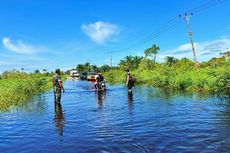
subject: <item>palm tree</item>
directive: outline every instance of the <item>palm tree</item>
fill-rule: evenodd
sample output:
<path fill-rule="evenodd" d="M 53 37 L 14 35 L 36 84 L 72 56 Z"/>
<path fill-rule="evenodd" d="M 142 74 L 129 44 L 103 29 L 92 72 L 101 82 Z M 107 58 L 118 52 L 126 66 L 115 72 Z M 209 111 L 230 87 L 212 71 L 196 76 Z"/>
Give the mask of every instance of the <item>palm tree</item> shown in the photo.
<path fill-rule="evenodd" d="M 171 66 L 173 65 L 171 64 L 174 64 L 179 60 L 171 56 L 167 56 L 165 57 L 166 65 Z"/>
<path fill-rule="evenodd" d="M 131 62 L 133 58 L 130 54 L 129 56 L 124 57 L 124 59 L 127 61 L 125 62 L 131 63 Z"/>
<path fill-rule="evenodd" d="M 134 56 L 133 59 L 133 63 L 132 64 L 134 68 L 138 68 L 138 67 L 140 63 L 143 58 L 142 56 Z"/>
<path fill-rule="evenodd" d="M 105 64 L 106 65 L 102 65 L 100 68 L 101 71 L 105 72 L 110 70 L 110 66 Z"/>
<path fill-rule="evenodd" d="M 133 58 L 130 54 L 129 56 L 124 57 L 124 59 L 120 60 L 119 66 L 120 64 L 120 66 L 125 68 L 126 69 L 131 69 Z"/>
<path fill-rule="evenodd" d="M 119 66 L 120 66 L 126 69 L 134 69 L 138 68 L 139 64 L 143 58 L 144 57 L 138 56 L 132 56 L 130 55 L 125 57 L 121 60 L 120 61 Z"/>
<path fill-rule="evenodd" d="M 156 57 L 158 53 L 159 49 L 160 50 L 159 46 L 158 46 L 155 44 L 153 44 L 152 47 L 149 48 L 144 51 L 145 56 L 146 58 L 149 57 L 153 57 L 153 60 L 155 64 Z"/>

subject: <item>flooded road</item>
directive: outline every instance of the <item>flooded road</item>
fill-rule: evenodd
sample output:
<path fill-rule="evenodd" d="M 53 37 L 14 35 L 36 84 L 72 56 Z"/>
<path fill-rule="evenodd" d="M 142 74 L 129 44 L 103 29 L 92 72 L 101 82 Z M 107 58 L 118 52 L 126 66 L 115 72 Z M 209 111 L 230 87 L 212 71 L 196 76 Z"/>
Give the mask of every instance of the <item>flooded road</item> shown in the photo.
<path fill-rule="evenodd" d="M 128 152 L 132 153 L 153 152 L 230 152 L 230 103 L 226 101 L 210 96 L 205 97 L 194 94 L 169 94 L 149 87 L 139 86 L 134 87 L 133 91 L 133 95 L 127 93 L 127 89 L 122 85 L 108 85 L 108 91 L 104 94 L 96 94 L 93 89 L 93 84 L 85 81 L 73 81 L 69 80 L 64 83 L 66 91 L 63 95 L 61 105 L 54 107 L 53 93 L 50 91 L 34 97 L 27 103 L 22 106 L 16 107 L 8 112 L 0 113 L 0 152 L 13 153 L 20 152 L 69 152 L 91 152 L 89 153 L 100 152 L 104 153 L 111 152 Z"/>

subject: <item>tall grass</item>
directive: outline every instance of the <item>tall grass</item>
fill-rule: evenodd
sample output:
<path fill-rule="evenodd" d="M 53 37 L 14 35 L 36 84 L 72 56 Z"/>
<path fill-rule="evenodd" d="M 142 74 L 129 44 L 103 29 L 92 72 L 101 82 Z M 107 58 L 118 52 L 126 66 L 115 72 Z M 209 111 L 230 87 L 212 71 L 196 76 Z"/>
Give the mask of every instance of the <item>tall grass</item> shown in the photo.
<path fill-rule="evenodd" d="M 9 72 L 4 74 L 3 74 L 0 79 L 0 110 L 6 110 L 10 108 L 12 106 L 21 104 L 30 98 L 30 97 L 39 93 L 47 90 L 51 88 L 51 77 L 40 74 L 27 74 L 16 72 Z"/>

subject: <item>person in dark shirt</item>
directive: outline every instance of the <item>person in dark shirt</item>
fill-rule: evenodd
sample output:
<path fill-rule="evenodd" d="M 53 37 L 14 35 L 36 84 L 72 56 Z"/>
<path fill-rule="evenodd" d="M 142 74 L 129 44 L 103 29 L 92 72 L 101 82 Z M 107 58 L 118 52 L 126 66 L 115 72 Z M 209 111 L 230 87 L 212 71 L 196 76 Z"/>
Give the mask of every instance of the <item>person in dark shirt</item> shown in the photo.
<path fill-rule="evenodd" d="M 104 77 L 100 74 L 102 73 L 97 73 L 96 81 L 95 82 L 94 86 L 96 90 L 99 90 L 100 86 L 99 88 L 100 82 L 101 84 L 104 80 Z"/>
<path fill-rule="evenodd" d="M 131 92 L 132 92 L 132 88 L 134 84 L 134 79 L 129 71 L 130 70 L 127 70 L 126 77 L 126 86 L 128 87 L 128 91 Z"/>
<path fill-rule="evenodd" d="M 59 104 L 61 100 L 61 95 L 62 91 L 63 93 L 65 92 L 62 82 L 60 74 L 60 69 L 56 69 L 55 71 L 55 75 L 54 75 L 52 80 L 54 95 L 55 104 Z"/>

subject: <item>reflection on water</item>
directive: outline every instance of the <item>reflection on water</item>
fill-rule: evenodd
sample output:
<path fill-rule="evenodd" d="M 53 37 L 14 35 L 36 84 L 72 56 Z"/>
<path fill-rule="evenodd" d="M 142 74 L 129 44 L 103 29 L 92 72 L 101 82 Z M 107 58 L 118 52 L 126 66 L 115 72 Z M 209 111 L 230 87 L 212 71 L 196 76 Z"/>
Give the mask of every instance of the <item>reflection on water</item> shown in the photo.
<path fill-rule="evenodd" d="M 28 112 L 40 112 L 40 113 L 44 111 L 46 106 L 46 99 L 44 95 L 40 94 L 36 96 L 31 98 L 29 101 L 17 107 L 13 108 L 14 109 L 22 110 Z"/>
<path fill-rule="evenodd" d="M 108 85 L 108 89 L 106 93 L 95 92 L 91 89 L 94 84 L 86 81 L 70 80 L 64 83 L 66 91 L 63 95 L 61 104 L 54 105 L 53 100 L 53 92 L 50 91 L 33 98 L 34 99 L 23 107 L 32 112 L 25 112 L 22 108 L 8 113 L 0 113 L 0 127 L 1 131 L 0 136 L 0 152 L 75 152 L 168 152 L 229 152 L 230 148 L 230 103 L 226 101 L 222 101 L 211 95 L 208 96 L 194 93 L 171 92 L 143 86 L 135 86 L 131 92 L 127 92 L 127 88 L 123 85 Z M 62 110 L 62 105 L 65 110 Z"/>
<path fill-rule="evenodd" d="M 133 100 L 134 102 L 133 96 L 133 92 L 132 91 L 127 93 L 128 103 L 129 113 L 131 113 L 133 108 Z"/>
<path fill-rule="evenodd" d="M 61 103 L 55 103 L 54 106 L 55 112 L 54 121 L 55 119 L 55 124 L 57 131 L 58 135 L 61 136 L 63 135 L 64 123 L 64 116 L 62 111 L 62 107 Z"/>
<path fill-rule="evenodd" d="M 106 92 L 102 92 L 98 91 L 96 93 L 95 91 L 97 105 L 99 108 L 103 108 L 105 99 L 106 99 Z"/>
<path fill-rule="evenodd" d="M 131 91 L 132 92 L 128 92 L 127 96 L 128 94 L 128 102 L 132 103 L 133 101 L 133 92 Z"/>
<path fill-rule="evenodd" d="M 181 96 L 182 97 L 186 97 L 199 100 L 202 99 L 210 99 L 210 94 L 206 92 L 202 92 L 186 91 L 177 91 L 162 89 L 157 89 L 153 87 L 149 86 L 151 87 L 143 86 L 138 86 L 140 87 L 136 87 L 135 92 L 139 93 L 140 94 L 149 99 L 158 98 L 166 100 L 164 101 L 169 101 L 174 98 L 177 97 Z"/>

